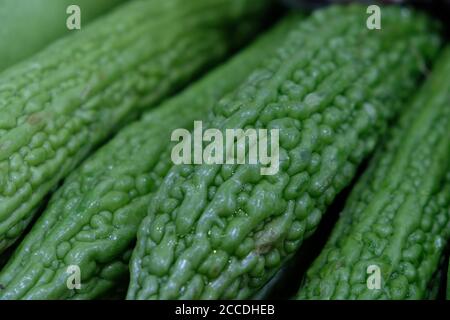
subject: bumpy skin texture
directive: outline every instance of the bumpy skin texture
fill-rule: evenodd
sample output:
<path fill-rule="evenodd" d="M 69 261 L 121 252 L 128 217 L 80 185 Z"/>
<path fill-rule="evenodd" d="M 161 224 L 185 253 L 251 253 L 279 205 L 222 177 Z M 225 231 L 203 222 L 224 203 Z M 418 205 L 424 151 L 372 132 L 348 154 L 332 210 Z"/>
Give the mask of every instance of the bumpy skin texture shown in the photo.
<path fill-rule="evenodd" d="M 100 19 L 73 36 L 64 38 L 27 62 L 7 70 L 0 78 L 0 252 L 17 239 L 29 222 L 45 195 L 103 140 L 125 123 L 133 119 L 147 107 L 151 106 L 187 82 L 198 72 L 211 63 L 224 56 L 234 41 L 242 36 L 243 30 L 237 30 L 231 25 L 242 25 L 245 30 L 260 23 L 256 20 L 267 6 L 269 1 L 237 0 L 166 0 L 136 0 Z M 237 23 L 243 20 L 248 23 Z"/>
<path fill-rule="evenodd" d="M 299 292 L 299 297 L 305 299 L 419 299 L 426 298 L 427 290 L 438 270 L 444 249 L 450 236 L 450 48 L 435 67 L 434 72 L 394 129 L 390 132 L 388 142 L 378 151 L 369 168 L 353 191 L 325 248 L 307 273 L 306 280 Z M 379 266 L 381 274 L 381 289 L 369 289 L 366 283 L 369 275 L 367 269 L 369 265 Z"/>
<path fill-rule="evenodd" d="M 150 205 L 149 213 L 139 228 L 137 244 L 130 263 L 131 277 L 127 299 L 230 299 L 251 297 L 266 282 L 315 230 L 325 210 L 340 190 L 349 183 L 362 159 L 373 150 L 378 137 L 384 131 L 388 119 L 393 117 L 406 97 L 410 94 L 425 59 L 436 52 L 438 42 L 426 19 L 409 11 L 392 8 L 383 8 L 383 29 L 374 33 L 365 27 L 367 16 L 365 6 L 333 7 L 317 12 L 291 34 L 277 52 L 234 93 L 228 96 L 215 106 L 209 127 L 222 129 L 245 128 L 278 128 L 280 132 L 280 171 L 274 176 L 261 176 L 259 165 L 185 165 L 172 167 Z"/>
<path fill-rule="evenodd" d="M 126 127 L 112 140 L 83 163 L 81 167 L 73 172 L 51 200 L 49 205 L 0 274 L 0 284 L 4 289 L 0 291 L 0 299 L 60 299 L 64 298 L 89 299 L 100 297 L 118 283 L 128 274 L 129 248 L 133 245 L 139 224 L 145 216 L 148 203 L 151 199 L 151 194 L 161 182 L 171 165 L 169 142 L 172 130 L 179 128 L 190 128 L 195 120 L 205 117 L 213 103 L 237 87 L 268 55 L 300 17 L 292 16 L 228 62 L 158 108 L 146 114 L 143 119 Z M 65 273 L 70 265 L 79 265 L 81 272 L 82 290 L 68 290 L 66 283 L 69 274 Z"/>

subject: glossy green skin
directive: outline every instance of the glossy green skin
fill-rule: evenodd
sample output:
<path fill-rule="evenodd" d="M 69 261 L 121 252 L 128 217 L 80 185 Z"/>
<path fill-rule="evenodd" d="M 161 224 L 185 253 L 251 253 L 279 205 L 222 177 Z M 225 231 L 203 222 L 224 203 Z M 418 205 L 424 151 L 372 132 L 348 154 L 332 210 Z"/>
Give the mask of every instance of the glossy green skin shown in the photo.
<path fill-rule="evenodd" d="M 395 8 L 383 8 L 383 29 L 374 33 L 365 27 L 367 15 L 365 6 L 333 7 L 315 13 L 289 35 L 288 39 L 264 65 L 250 76 L 246 83 L 215 106 L 209 127 L 222 129 L 241 128 L 278 128 L 280 132 L 280 171 L 274 176 L 261 176 L 258 165 L 191 165 L 173 166 L 150 204 L 149 213 L 139 228 L 137 244 L 130 263 L 131 277 L 127 299 L 237 299 L 250 297 L 260 289 L 315 230 L 323 214 L 338 192 L 350 182 L 358 165 L 373 149 L 388 120 L 396 114 L 405 98 L 413 92 L 416 78 L 424 61 L 435 53 L 439 42 L 425 17 Z"/>
<path fill-rule="evenodd" d="M 435 67 L 432 75 L 405 112 L 398 124 L 390 133 L 387 142 L 378 151 L 369 168 L 353 191 L 325 248 L 307 273 L 306 280 L 299 292 L 299 298 L 306 299 L 421 299 L 426 298 L 428 288 L 439 267 L 443 251 L 450 237 L 450 66 L 450 47 Z M 381 272 L 381 289 L 368 289 L 366 283 L 368 275 L 366 272 L 369 265 L 378 265 Z"/>
<path fill-rule="evenodd" d="M 21 244 L 7 265 L 0 273 L 0 283 L 5 289 L 0 291 L 0 299 L 60 299 L 64 298 L 91 299 L 101 296 L 117 284 L 128 272 L 129 247 L 133 245 L 139 224 L 146 214 L 146 208 L 152 193 L 161 182 L 171 164 L 170 151 L 167 147 L 172 131 L 178 128 L 190 128 L 195 120 L 205 117 L 211 105 L 228 92 L 236 88 L 263 60 L 283 38 L 287 30 L 300 18 L 293 15 L 237 56 L 155 110 L 146 114 L 141 121 L 131 124 L 118 133 L 116 137 L 87 160 L 67 178 L 65 183 L 52 198 L 48 207 Z M 69 265 L 80 265 L 82 280 L 82 290 L 68 290 L 66 284 L 66 270 Z"/>
<path fill-rule="evenodd" d="M 0 76 L 0 253 L 20 236 L 46 195 L 94 149 L 115 131 L 142 112 L 187 83 L 196 74 L 225 55 L 236 40 L 242 39 L 246 32 L 230 27 L 243 19 L 245 31 L 260 24 L 257 18 L 267 9 L 269 0 L 255 2 L 251 0 L 169 0 L 162 2 L 158 0 L 136 0 L 125 5 L 88 26 L 80 32 L 57 42 L 28 61 L 9 69 Z"/>
<path fill-rule="evenodd" d="M 42 49 L 56 39 L 69 32 L 69 30 L 66 25 L 66 21 L 69 16 L 66 12 L 68 6 L 73 4 L 79 6 L 81 11 L 81 28 L 84 28 L 93 19 L 121 3 L 126 0 L 13 0 L 2 0 L 0 3 L 0 42 L 2 46 L 0 53 L 0 71 L 28 57 Z"/>

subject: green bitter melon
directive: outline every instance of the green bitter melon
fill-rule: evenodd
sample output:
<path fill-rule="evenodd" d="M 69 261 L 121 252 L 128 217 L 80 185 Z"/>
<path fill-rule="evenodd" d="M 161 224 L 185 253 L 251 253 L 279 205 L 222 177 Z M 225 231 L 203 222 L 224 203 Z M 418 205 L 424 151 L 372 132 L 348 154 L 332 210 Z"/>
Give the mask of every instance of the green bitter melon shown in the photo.
<path fill-rule="evenodd" d="M 150 204 L 149 213 L 139 228 L 137 244 L 130 263 L 131 277 L 127 299 L 233 299 L 248 298 L 259 290 L 315 230 L 323 214 L 338 192 L 349 183 L 362 160 L 373 150 L 380 134 L 384 133 L 388 121 L 394 117 L 407 97 L 412 93 L 425 61 L 436 53 L 439 41 L 428 18 L 404 8 L 383 7 L 383 26 L 381 30 L 367 30 L 366 25 L 366 6 L 351 5 L 342 7 L 336 6 L 318 11 L 292 32 L 277 52 L 235 92 L 229 95 L 214 107 L 214 114 L 205 127 L 220 129 L 279 129 L 280 145 L 280 169 L 276 175 L 261 176 L 260 165 L 179 165 L 172 168 Z"/>
<path fill-rule="evenodd" d="M 193 125 L 193 121 L 204 117 L 212 104 L 222 96 L 238 86 L 284 38 L 284 34 L 297 22 L 299 16 L 292 16 L 228 62 L 185 91 L 144 116 L 142 120 L 126 127 L 112 140 L 88 159 L 66 179 L 65 183 L 52 198 L 48 207 L 21 244 L 8 264 L 0 273 L 0 299 L 59 299 L 63 298 L 90 299 L 99 297 L 106 293 L 122 280 L 128 273 L 129 248 L 133 246 L 139 224 L 146 214 L 147 203 L 151 200 L 151 194 L 161 182 L 171 164 L 170 153 L 167 147 L 172 130 L 179 128 L 188 128 Z M 78 265 L 81 272 L 81 290 L 69 290 L 66 284 L 69 274 L 65 272 L 70 265 Z"/>
<path fill-rule="evenodd" d="M 396 126 L 389 135 L 389 139 L 377 153 L 365 173 L 352 192 L 326 246 L 307 273 L 305 281 L 297 297 L 304 299 L 427 299 L 427 290 L 438 270 L 443 253 L 450 236 L 450 47 L 435 67 L 433 73 Z"/>
<path fill-rule="evenodd" d="M 205 67 L 223 57 L 232 45 L 260 23 L 259 18 L 271 1 L 235 0 L 136 0 L 124 5 L 110 14 L 96 21 L 72 36 L 64 38 L 24 63 L 8 69 L 0 75 L 0 252 L 13 243 L 26 227 L 44 198 L 66 175 L 98 145 L 124 124 L 186 83 Z"/>
<path fill-rule="evenodd" d="M 70 22 L 72 18 L 71 10 L 67 14 L 67 9 L 72 5 L 77 5 L 80 9 L 80 26 L 82 30 L 92 20 L 125 0 L 18 0 L 2 0 L 0 3 L 0 42 L 2 46 L 0 53 L 0 71 L 30 56 L 43 48 L 63 35 L 69 32 L 66 22 L 68 18 Z"/>

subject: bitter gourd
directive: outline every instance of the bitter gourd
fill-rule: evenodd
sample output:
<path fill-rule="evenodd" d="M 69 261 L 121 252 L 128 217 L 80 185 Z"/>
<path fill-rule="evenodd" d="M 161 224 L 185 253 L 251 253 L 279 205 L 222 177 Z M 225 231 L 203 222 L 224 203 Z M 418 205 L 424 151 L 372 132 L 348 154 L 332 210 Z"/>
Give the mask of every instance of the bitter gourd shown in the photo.
<path fill-rule="evenodd" d="M 67 12 L 67 8 L 71 5 L 77 5 L 80 9 L 80 13 L 81 28 L 87 25 L 87 23 L 125 0 L 16 0 L 2 0 L 0 3 L 0 42 L 2 46 L 0 53 L 0 71 L 28 57 L 42 49 L 49 44 L 69 31 L 65 21 L 71 16 Z"/>
<path fill-rule="evenodd" d="M 310 299 L 421 299 L 425 298 L 428 287 L 439 266 L 442 254 L 450 235 L 450 47 L 435 67 L 432 75 L 391 133 L 388 142 L 379 150 L 365 173 L 352 192 L 336 226 L 326 246 L 307 273 L 306 280 L 299 292 L 299 298 Z"/>
<path fill-rule="evenodd" d="M 190 80 L 196 73 L 224 56 L 230 47 L 260 23 L 261 16 L 271 1 L 235 0 L 136 0 L 122 6 L 117 10 L 93 23 L 78 33 L 60 40 L 25 63 L 8 69 L 0 75 L 0 252 L 16 240 L 27 225 L 46 194 L 99 144 L 117 129 L 133 119 L 146 108 L 154 104 Z"/>
<path fill-rule="evenodd" d="M 192 126 L 194 120 L 204 117 L 210 106 L 216 100 L 239 85 L 281 41 L 286 33 L 301 18 L 296 15 L 283 20 L 277 27 L 234 58 L 185 91 L 144 116 L 142 120 L 131 124 L 119 132 L 117 136 L 88 159 L 66 179 L 65 183 L 52 198 L 47 208 L 21 244 L 8 264 L 0 273 L 0 299 L 58 299 L 62 298 L 91 299 L 101 296 L 128 274 L 129 248 L 133 246 L 139 224 L 146 213 L 146 207 L 151 198 L 151 194 L 161 182 L 171 163 L 170 150 L 166 150 L 172 130 Z M 70 265 L 78 265 L 81 272 L 81 290 L 69 290 L 66 284 L 69 274 L 65 273 Z"/>
<path fill-rule="evenodd" d="M 137 242 L 130 264 L 131 276 L 127 299 L 224 299 L 247 298 L 256 293 L 315 230 L 325 210 L 340 190 L 349 183 L 357 167 L 373 148 L 387 124 L 414 89 L 415 81 L 425 60 L 436 53 L 439 42 L 428 19 L 409 10 L 389 7 L 383 8 L 383 28 L 372 32 L 366 28 L 366 7 L 352 5 L 347 7 L 331 7 L 315 13 L 290 34 L 278 51 L 237 90 L 214 106 L 214 113 L 204 127 L 220 129 L 279 129 L 280 145 L 280 165 L 278 174 L 263 176 L 260 172 L 261 165 L 207 165 L 180 165 L 172 167 L 149 205 L 149 213 L 139 228 Z"/>

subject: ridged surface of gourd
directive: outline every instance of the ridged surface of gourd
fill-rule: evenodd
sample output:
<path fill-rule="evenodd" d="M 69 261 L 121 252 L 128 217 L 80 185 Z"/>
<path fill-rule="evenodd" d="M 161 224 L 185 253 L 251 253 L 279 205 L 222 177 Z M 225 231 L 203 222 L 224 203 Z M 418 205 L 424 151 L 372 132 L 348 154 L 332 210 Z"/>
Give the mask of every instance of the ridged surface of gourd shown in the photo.
<path fill-rule="evenodd" d="M 450 53 L 450 47 L 435 67 L 430 78 L 406 110 L 399 123 L 389 134 L 389 141 L 378 151 L 369 168 L 353 191 L 326 246 L 307 273 L 306 280 L 299 292 L 299 297 L 305 299 L 421 299 L 426 298 L 428 288 L 434 276 L 438 271 L 443 251 L 450 237 Z M 369 275 L 373 275 L 374 271 L 366 272 L 371 265 L 380 271 L 381 287 L 369 289 L 366 283 Z"/>
<path fill-rule="evenodd" d="M 28 224 L 44 197 L 83 159 L 99 144 L 118 128 L 186 83 L 196 74 L 206 67 L 224 56 L 233 43 L 246 33 L 241 28 L 249 31 L 250 26 L 257 26 L 259 22 L 255 21 L 267 7 L 269 1 L 235 0 L 135 0 L 90 25 L 75 35 L 62 39 L 26 62 L 9 69 L 0 75 L 0 252 L 14 242 Z"/>
<path fill-rule="evenodd" d="M 48 207 L 20 245 L 6 267 L 0 273 L 0 299 L 59 299 L 63 298 L 90 299 L 99 297 L 116 285 L 128 272 L 129 247 L 133 244 L 139 224 L 146 213 L 147 204 L 156 188 L 171 165 L 169 144 L 172 130 L 179 128 L 190 128 L 195 120 L 203 119 L 211 106 L 222 96 L 237 87 L 283 39 L 285 34 L 301 18 L 295 15 L 286 19 L 278 26 L 228 62 L 155 110 L 147 113 L 143 119 L 128 126 L 106 145 L 94 154 L 67 178 L 65 183 L 52 198 Z M 81 290 L 69 290 L 66 284 L 69 274 L 65 273 L 70 265 L 78 265 L 81 271 Z"/>
<path fill-rule="evenodd" d="M 189 165 L 173 166 L 150 204 L 149 213 L 139 228 L 137 245 L 130 261 L 131 277 L 127 299 L 237 299 L 250 297 L 258 291 L 315 230 L 323 214 L 338 192 L 349 183 L 362 160 L 371 152 L 390 119 L 399 111 L 402 104 L 412 92 L 426 60 L 437 52 L 438 42 L 429 20 L 406 9 L 383 8 L 383 30 L 370 31 L 366 27 L 366 7 L 354 5 L 346 7 L 332 7 L 315 13 L 296 29 L 262 68 L 254 72 L 242 86 L 215 106 L 214 113 L 206 127 L 219 129 L 254 128 L 280 129 L 280 171 L 274 176 L 261 176 L 259 165 Z"/>

